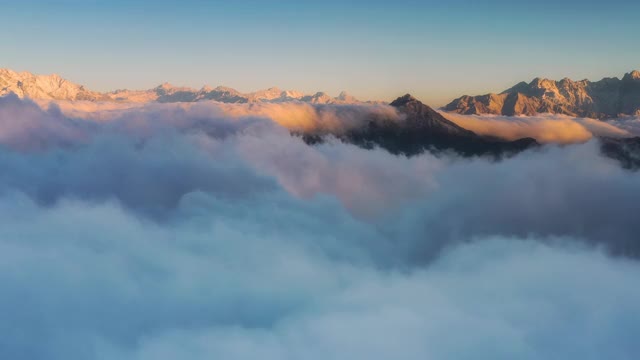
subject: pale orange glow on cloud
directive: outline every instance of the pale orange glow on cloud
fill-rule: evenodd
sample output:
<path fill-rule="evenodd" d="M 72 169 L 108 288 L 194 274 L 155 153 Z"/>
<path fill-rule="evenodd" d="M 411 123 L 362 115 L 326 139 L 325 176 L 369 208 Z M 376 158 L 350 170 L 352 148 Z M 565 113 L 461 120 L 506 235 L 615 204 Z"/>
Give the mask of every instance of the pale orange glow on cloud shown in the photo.
<path fill-rule="evenodd" d="M 575 118 L 563 115 L 541 114 L 534 116 L 516 116 L 512 117 L 491 115 L 464 115 L 442 112 L 445 117 L 463 127 L 482 135 L 489 135 L 511 140 L 527 137 L 532 137 L 542 143 L 555 143 L 562 144 L 579 143 L 587 141 L 594 136 L 600 136 L 623 137 L 630 136 L 629 132 L 599 120 L 584 118 Z"/>
<path fill-rule="evenodd" d="M 392 107 L 385 105 L 338 105 L 318 106 L 305 103 L 274 103 L 230 104 L 207 101 L 194 103 L 150 104 L 52 101 L 36 101 L 41 108 L 46 109 L 52 105 L 57 106 L 63 114 L 69 117 L 105 121 L 117 119 L 134 108 L 139 116 L 144 113 L 162 110 L 173 111 L 175 116 L 186 111 L 197 116 L 226 118 L 233 121 L 252 117 L 268 119 L 291 131 L 337 133 L 360 126 L 371 120 L 382 119 L 390 119 L 394 121 L 402 121 L 401 115 Z M 551 114 L 541 114 L 534 116 L 463 115 L 441 112 L 448 119 L 465 128 L 482 135 L 489 135 L 511 140 L 527 137 L 532 137 L 542 143 L 552 143 L 565 144 L 585 142 L 595 136 L 622 137 L 632 136 L 632 132 L 620 125 L 624 123 L 620 121 L 607 122 L 585 118 L 575 118 L 563 115 Z"/>
<path fill-rule="evenodd" d="M 222 104 L 218 105 L 226 115 L 235 117 L 256 116 L 269 118 L 285 128 L 295 131 L 303 131 L 307 132 L 322 131 L 334 133 L 359 126 L 371 119 L 388 119 L 399 120 L 400 116 L 393 107 L 382 105 L 345 105 L 315 106 L 304 103 L 285 103 L 279 104 L 263 103 L 255 104 Z"/>
<path fill-rule="evenodd" d="M 268 119 L 292 131 L 309 132 L 319 131 L 323 132 L 338 133 L 346 129 L 357 127 L 372 119 L 384 119 L 399 120 L 401 117 L 394 108 L 386 105 L 325 105 L 315 106 L 310 104 L 293 102 L 281 103 L 230 104 L 211 101 L 204 101 L 193 103 L 175 103 L 167 104 L 151 103 L 147 104 L 137 103 L 120 103 L 106 102 L 102 103 L 79 101 L 61 101 L 39 100 L 38 105 L 45 110 L 52 105 L 57 106 L 66 116 L 103 121 L 107 121 L 117 118 L 129 110 L 136 108 L 138 112 L 150 111 L 162 108 L 185 111 L 211 116 L 217 115 L 232 118 L 258 117 Z"/>

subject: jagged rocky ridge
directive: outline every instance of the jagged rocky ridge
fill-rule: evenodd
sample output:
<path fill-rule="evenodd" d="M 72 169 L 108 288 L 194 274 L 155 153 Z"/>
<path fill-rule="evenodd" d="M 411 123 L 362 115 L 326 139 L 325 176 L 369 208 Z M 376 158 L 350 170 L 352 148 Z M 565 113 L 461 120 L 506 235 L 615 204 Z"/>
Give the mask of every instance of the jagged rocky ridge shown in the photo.
<path fill-rule="evenodd" d="M 312 95 L 308 95 L 297 91 L 284 91 L 275 87 L 251 93 L 242 93 L 234 89 L 220 86 L 215 88 L 206 86 L 198 90 L 185 87 L 176 87 L 166 83 L 150 90 L 118 90 L 106 93 L 96 92 L 62 78 L 56 74 L 50 75 L 37 75 L 27 72 L 16 72 L 6 69 L 0 69 L 0 97 L 12 93 L 22 98 L 26 97 L 34 99 L 54 100 L 85 101 L 109 101 L 142 103 L 147 102 L 194 102 L 204 100 L 214 100 L 227 103 L 282 102 L 297 101 L 318 104 L 344 104 L 375 103 L 379 102 L 363 102 L 344 92 L 336 97 L 332 97 L 324 92 L 318 92 Z"/>
<path fill-rule="evenodd" d="M 535 139 L 525 138 L 514 141 L 508 141 L 496 138 L 478 135 L 471 131 L 463 128 L 450 121 L 433 109 L 408 94 L 397 99 L 390 104 L 403 116 L 403 120 L 391 119 L 372 119 L 363 126 L 345 131 L 341 133 L 329 134 L 345 142 L 369 149 L 377 146 L 395 154 L 410 156 L 417 155 L 428 151 L 436 153 L 447 151 L 455 152 L 464 156 L 482 156 L 486 155 L 497 157 L 514 154 L 539 145 Z M 327 134 L 302 134 L 305 141 L 309 144 L 315 144 L 324 141 Z"/>
<path fill-rule="evenodd" d="M 444 110 L 464 114 L 491 114 L 512 116 L 517 115 L 533 115 L 537 113 L 554 113 L 580 117 L 587 117 L 601 119 L 613 118 L 623 115 L 640 115 L 640 71 L 633 71 L 624 75 L 623 79 L 613 78 L 606 78 L 596 82 L 586 80 L 576 81 L 566 78 L 559 81 L 537 78 L 530 83 L 522 82 L 498 94 L 489 94 L 477 96 L 462 96 L 445 106 Z"/>

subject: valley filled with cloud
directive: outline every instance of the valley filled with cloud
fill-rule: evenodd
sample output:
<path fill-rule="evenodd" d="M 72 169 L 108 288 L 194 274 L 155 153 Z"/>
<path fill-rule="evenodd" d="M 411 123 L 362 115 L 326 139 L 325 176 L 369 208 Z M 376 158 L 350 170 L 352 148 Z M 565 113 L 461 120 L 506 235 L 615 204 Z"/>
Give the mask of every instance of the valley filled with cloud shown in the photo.
<path fill-rule="evenodd" d="M 640 174 L 603 155 L 597 137 L 638 137 L 638 117 L 624 117 L 606 122 L 558 115 L 519 117 L 442 114 L 458 125 L 484 135 L 510 140 L 531 136 L 543 145 L 503 158 L 425 152 L 415 156 L 395 155 L 379 147 L 367 148 L 344 141 L 339 135 L 377 121 L 404 122 L 406 116 L 390 105 L 318 105 L 303 103 L 225 104 L 214 102 L 137 104 L 27 100 L 10 95 L 0 98 L 0 308 L 0 357 L 8 359 L 427 359 L 633 359 L 640 350 L 634 335 L 640 331 L 640 262 L 639 222 Z M 308 143 L 303 134 L 322 135 L 324 141 Z"/>

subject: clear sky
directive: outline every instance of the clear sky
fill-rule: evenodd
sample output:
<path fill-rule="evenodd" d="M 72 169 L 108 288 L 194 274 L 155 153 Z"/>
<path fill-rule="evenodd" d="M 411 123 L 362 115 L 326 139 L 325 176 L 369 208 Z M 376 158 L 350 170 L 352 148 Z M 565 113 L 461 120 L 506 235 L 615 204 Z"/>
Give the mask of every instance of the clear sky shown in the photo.
<path fill-rule="evenodd" d="M 140 89 L 153 87 L 165 81 L 184 86 L 225 85 L 245 92 L 275 86 L 308 92 L 325 91 L 335 95 L 345 89 L 359 98 L 388 100 L 409 92 L 437 107 L 460 95 L 501 91 L 517 82 L 538 76 L 554 78 L 597 79 L 607 76 L 620 76 L 633 69 L 640 69 L 640 1 L 547 0 L 529 1 L 504 0 L 482 1 L 475 0 L 299 1 L 214 1 L 194 0 L 168 1 L 114 0 L 110 1 L 78 0 L 41 1 L 31 0 L 12 1 L 0 0 L 0 66 L 39 73 L 55 73 L 93 89 L 102 91 L 120 88 Z"/>

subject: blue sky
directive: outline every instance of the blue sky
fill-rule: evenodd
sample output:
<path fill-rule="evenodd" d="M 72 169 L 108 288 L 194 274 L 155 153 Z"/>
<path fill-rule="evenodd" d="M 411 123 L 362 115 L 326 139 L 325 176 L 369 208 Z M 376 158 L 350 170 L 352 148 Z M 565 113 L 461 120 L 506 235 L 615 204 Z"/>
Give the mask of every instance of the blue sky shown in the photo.
<path fill-rule="evenodd" d="M 140 1 L 93 1 L 81 0 L 43 1 L 23 0 L 19 3 L 0 0 L 0 41 L 3 45 L 0 66 L 40 73 L 56 73 L 97 90 L 112 90 L 118 88 L 149 88 L 166 81 L 184 86 L 225 85 L 247 91 L 273 86 L 310 92 L 320 90 L 334 94 L 346 90 L 361 98 L 388 99 L 409 92 L 434 105 L 442 105 L 455 96 L 502 90 L 521 80 L 529 80 L 537 76 L 599 79 L 605 76 L 617 76 L 640 67 L 640 22 L 635 18 L 640 10 L 640 4 L 617 0 L 605 1 L 478 1 L 464 0 L 440 1 L 344 1 L 327 0 L 315 2 L 289 1 Z"/>

